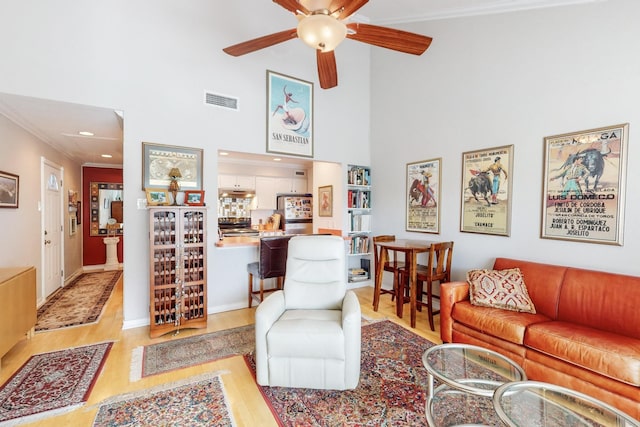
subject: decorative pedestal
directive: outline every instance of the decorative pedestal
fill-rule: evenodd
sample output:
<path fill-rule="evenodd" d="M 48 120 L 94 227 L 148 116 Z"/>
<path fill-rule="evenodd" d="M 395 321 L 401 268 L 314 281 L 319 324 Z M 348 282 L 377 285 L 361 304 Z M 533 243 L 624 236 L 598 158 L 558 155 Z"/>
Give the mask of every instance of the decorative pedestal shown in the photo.
<path fill-rule="evenodd" d="M 117 245 L 119 241 L 119 237 L 107 237 L 102 240 L 106 247 L 106 262 L 104 266 L 104 271 L 111 270 L 117 270 L 119 267 L 119 263 L 117 255 Z"/>

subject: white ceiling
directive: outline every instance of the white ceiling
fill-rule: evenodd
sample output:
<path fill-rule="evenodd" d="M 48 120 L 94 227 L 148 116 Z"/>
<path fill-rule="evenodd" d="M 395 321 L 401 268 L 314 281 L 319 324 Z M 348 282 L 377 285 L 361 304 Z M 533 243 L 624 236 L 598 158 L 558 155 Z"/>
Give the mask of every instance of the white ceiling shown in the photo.
<path fill-rule="evenodd" d="M 114 110 L 103 108 L 38 99 L 0 93 L 0 112 L 14 122 L 38 138 L 82 164 L 93 164 L 122 165 L 123 152 L 122 147 L 123 123 Z M 374 24 L 392 24 L 458 17 L 512 12 L 516 11 L 602 1 L 607 0 L 372 0 L 363 6 L 354 18 Z M 90 131 L 94 133 L 94 137 L 83 137 L 77 133 L 81 131 Z M 282 13 L 283 10 L 274 4 L 273 13 Z M 110 154 L 113 158 L 107 159 L 101 157 L 102 154 Z"/>

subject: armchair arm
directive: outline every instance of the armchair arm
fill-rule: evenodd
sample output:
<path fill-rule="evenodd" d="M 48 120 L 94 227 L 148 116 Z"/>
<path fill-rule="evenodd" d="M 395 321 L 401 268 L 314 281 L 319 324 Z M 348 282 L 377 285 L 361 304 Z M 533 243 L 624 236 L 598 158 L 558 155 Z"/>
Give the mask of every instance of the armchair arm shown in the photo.
<path fill-rule="evenodd" d="M 352 389 L 356 387 L 359 381 L 360 374 L 361 350 L 361 308 L 357 297 L 354 292 L 350 290 L 346 292 L 342 307 L 342 325 L 345 342 L 345 384 L 347 389 Z"/>
<path fill-rule="evenodd" d="M 467 282 L 457 281 L 459 282 L 450 282 L 442 284 L 440 290 L 440 326 L 441 338 L 444 343 L 452 343 L 452 330 L 453 320 L 451 316 L 454 304 L 469 299 L 469 286 Z"/>
<path fill-rule="evenodd" d="M 259 385 L 269 385 L 267 341 L 266 336 L 268 332 L 277 319 L 282 315 L 285 310 L 285 303 L 284 292 L 280 290 L 273 293 L 263 300 L 257 308 L 255 314 L 255 342 L 256 348 L 255 352 L 256 370 L 256 379 Z"/>

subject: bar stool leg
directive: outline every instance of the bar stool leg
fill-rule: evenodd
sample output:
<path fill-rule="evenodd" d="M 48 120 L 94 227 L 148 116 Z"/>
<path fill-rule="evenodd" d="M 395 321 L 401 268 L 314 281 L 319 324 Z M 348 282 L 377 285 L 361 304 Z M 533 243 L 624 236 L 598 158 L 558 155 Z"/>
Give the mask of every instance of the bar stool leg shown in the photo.
<path fill-rule="evenodd" d="M 251 308 L 252 306 L 253 294 L 253 276 L 250 272 L 248 275 L 249 278 L 248 283 L 248 308 Z"/>

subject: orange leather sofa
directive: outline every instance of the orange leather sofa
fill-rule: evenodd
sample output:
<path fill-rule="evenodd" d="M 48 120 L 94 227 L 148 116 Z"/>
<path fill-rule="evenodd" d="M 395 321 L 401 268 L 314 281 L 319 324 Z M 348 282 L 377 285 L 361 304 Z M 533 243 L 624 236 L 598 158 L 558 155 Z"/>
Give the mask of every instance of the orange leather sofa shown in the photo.
<path fill-rule="evenodd" d="M 473 344 L 496 351 L 512 359 L 523 367 L 529 379 L 561 385 L 592 396 L 616 407 L 640 420 L 640 277 L 631 276 L 503 258 L 496 258 L 493 269 L 520 268 L 530 297 L 536 308 L 536 314 L 523 313 L 495 308 L 475 306 L 470 303 L 468 282 L 452 282 L 441 285 L 441 337 L 444 342 L 456 342 Z"/>

